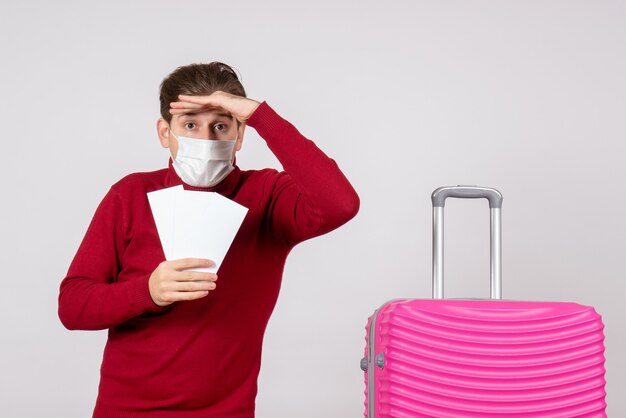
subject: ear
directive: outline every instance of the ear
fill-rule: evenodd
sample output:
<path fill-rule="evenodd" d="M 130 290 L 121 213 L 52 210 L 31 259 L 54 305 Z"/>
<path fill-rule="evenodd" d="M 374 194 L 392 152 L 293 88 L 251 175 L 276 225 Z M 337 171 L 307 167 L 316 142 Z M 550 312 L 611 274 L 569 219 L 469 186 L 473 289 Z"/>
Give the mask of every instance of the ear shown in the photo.
<path fill-rule="evenodd" d="M 237 140 L 235 146 L 235 150 L 238 151 L 241 149 L 243 139 L 245 131 L 246 126 L 245 123 L 240 123 L 242 124 L 238 127 L 238 131 Z"/>
<path fill-rule="evenodd" d="M 160 117 L 157 121 L 157 131 L 159 138 L 159 140 L 163 148 L 169 148 L 171 143 L 170 140 L 170 136 L 171 134 L 169 130 L 169 125 L 167 121 Z"/>

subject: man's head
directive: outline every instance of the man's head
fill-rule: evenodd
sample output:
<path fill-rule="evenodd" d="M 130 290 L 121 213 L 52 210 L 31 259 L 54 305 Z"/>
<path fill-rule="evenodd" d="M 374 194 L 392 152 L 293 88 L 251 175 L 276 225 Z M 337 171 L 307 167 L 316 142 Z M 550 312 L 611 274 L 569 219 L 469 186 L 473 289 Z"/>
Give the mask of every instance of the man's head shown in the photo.
<path fill-rule="evenodd" d="M 216 91 L 222 91 L 236 95 L 246 97 L 246 93 L 235 72 L 230 66 L 220 62 L 214 62 L 207 64 L 192 64 L 185 66 L 179 67 L 164 79 L 160 87 L 160 109 L 161 117 L 170 123 L 173 116 L 169 113 L 170 103 L 178 100 L 178 95 L 182 94 L 187 95 L 201 95 L 206 96 Z"/>
<path fill-rule="evenodd" d="M 220 62 L 213 62 L 208 64 L 192 64 L 178 68 L 164 79 L 160 87 L 160 109 L 161 117 L 157 122 L 157 130 L 162 146 L 170 149 L 173 158 L 176 158 L 178 147 L 176 136 L 180 136 L 201 139 L 221 140 L 237 138 L 236 150 L 240 149 L 245 126 L 241 125 L 231 114 L 219 109 L 211 110 L 199 113 L 179 114 L 173 116 L 170 112 L 170 103 L 178 101 L 178 95 L 207 96 L 217 91 L 222 91 L 236 95 L 246 97 L 245 90 L 232 67 Z"/>

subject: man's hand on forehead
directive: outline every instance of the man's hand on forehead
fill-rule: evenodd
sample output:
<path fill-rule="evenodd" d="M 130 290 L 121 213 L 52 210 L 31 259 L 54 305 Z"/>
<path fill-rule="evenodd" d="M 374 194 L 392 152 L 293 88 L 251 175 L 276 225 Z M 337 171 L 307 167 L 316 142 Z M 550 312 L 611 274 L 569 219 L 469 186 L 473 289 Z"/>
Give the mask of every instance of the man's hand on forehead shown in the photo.
<path fill-rule="evenodd" d="M 204 96 L 178 95 L 178 102 L 170 102 L 170 113 L 180 117 L 184 114 L 200 113 L 205 111 L 218 109 L 223 110 L 233 116 L 240 122 L 246 122 L 259 105 L 260 103 L 254 100 L 247 98 L 220 91 L 216 91 L 210 95 Z"/>

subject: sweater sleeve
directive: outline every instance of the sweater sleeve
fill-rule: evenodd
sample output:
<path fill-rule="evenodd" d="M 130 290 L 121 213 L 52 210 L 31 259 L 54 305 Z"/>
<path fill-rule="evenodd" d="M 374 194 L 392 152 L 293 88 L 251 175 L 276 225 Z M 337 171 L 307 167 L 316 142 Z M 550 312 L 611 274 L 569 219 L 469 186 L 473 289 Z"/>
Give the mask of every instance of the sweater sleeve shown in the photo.
<path fill-rule="evenodd" d="M 283 166 L 284 170 L 272 184 L 266 185 L 271 195 L 268 217 L 271 227 L 289 244 L 294 245 L 299 242 L 328 232 L 342 225 L 355 216 L 359 208 L 359 197 L 336 163 L 324 153 L 310 140 L 306 138 L 291 124 L 276 113 L 266 102 L 262 102 L 246 123 L 256 129 Z"/>
<path fill-rule="evenodd" d="M 155 304 L 150 297 L 148 283 L 149 275 L 140 279 L 123 282 L 117 282 L 120 262 L 125 246 L 125 224 L 122 201 L 116 191 L 112 187 L 98 207 L 81 244 L 69 268 L 67 275 L 61 282 L 58 303 L 59 318 L 66 328 L 71 329 L 96 330 L 110 328 L 144 312 L 163 309 Z"/>

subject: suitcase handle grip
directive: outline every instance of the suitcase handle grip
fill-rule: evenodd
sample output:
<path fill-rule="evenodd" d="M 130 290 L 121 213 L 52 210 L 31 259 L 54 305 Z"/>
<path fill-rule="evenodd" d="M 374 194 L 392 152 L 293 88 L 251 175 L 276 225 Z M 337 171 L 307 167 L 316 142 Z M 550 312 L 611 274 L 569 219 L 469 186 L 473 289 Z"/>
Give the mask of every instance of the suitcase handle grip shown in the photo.
<path fill-rule="evenodd" d="M 490 208 L 501 208 L 503 197 L 501 193 L 495 189 L 491 188 L 476 186 L 450 186 L 446 187 L 440 187 L 433 192 L 432 197 L 433 207 L 445 207 L 445 201 L 448 197 L 461 198 L 485 198 L 489 200 Z"/>
<path fill-rule="evenodd" d="M 490 237 L 490 245 L 491 299 L 502 299 L 502 273 L 501 250 L 501 209 L 503 197 L 499 191 L 492 188 L 476 186 L 450 186 L 438 188 L 432 193 L 433 213 L 433 299 L 444 299 L 443 275 L 444 269 L 444 257 L 443 252 L 444 244 L 444 211 L 445 201 L 447 197 L 464 198 L 485 198 L 489 200 L 490 212 Z"/>

